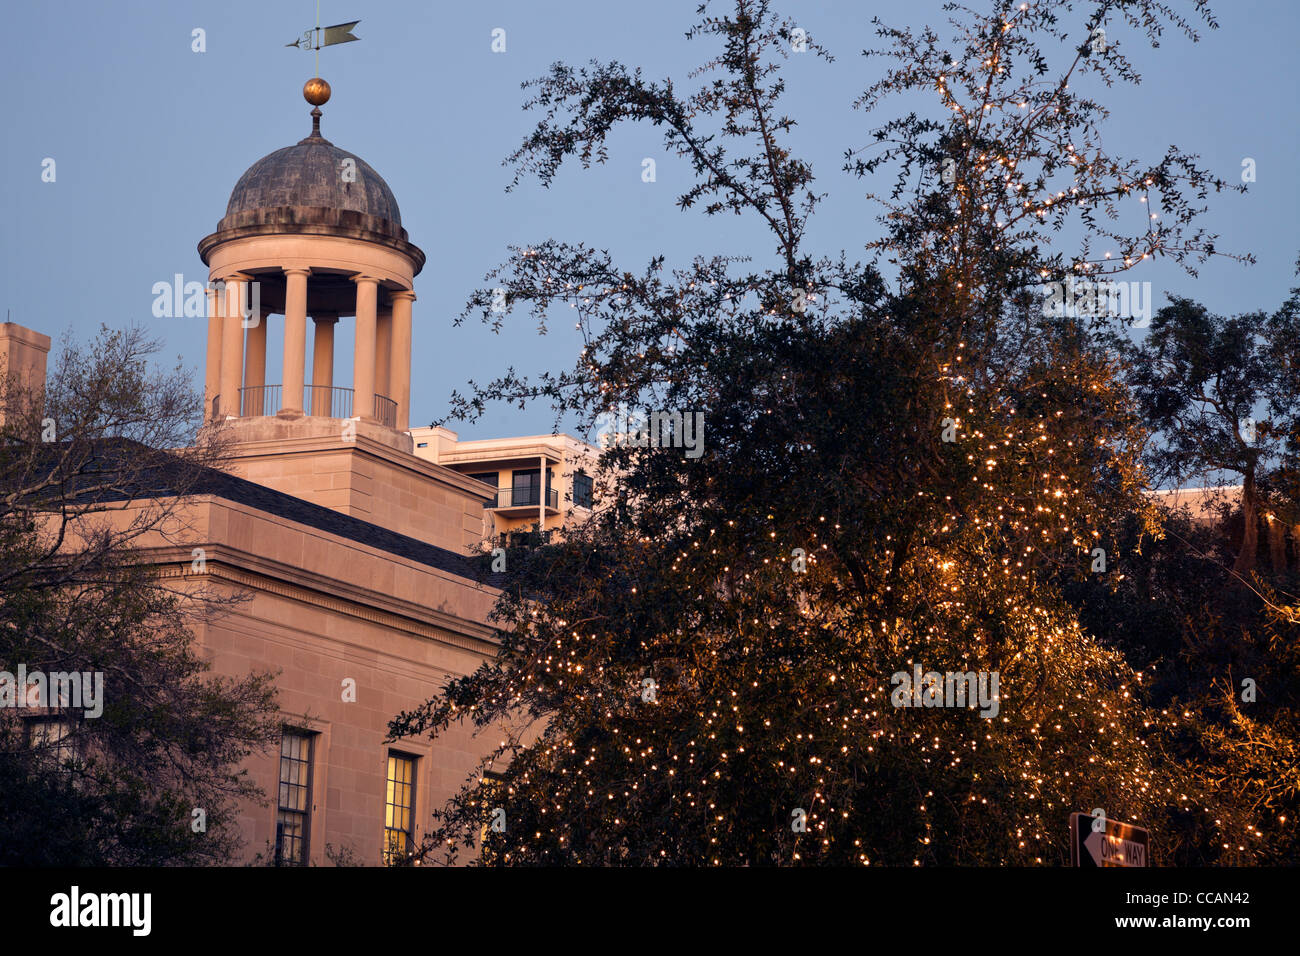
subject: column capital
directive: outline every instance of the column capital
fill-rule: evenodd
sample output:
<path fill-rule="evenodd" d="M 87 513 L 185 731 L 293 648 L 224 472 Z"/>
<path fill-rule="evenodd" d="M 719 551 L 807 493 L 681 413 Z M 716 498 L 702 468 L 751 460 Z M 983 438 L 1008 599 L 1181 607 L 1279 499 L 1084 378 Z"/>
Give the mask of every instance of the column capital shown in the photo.
<path fill-rule="evenodd" d="M 310 276 L 311 272 L 311 268 L 301 267 L 282 267 L 282 273 L 287 276 L 296 275 Z"/>
<path fill-rule="evenodd" d="M 418 296 L 411 290 L 397 290 L 388 292 L 390 299 L 414 302 Z"/>
<path fill-rule="evenodd" d="M 224 284 L 229 284 L 235 282 L 246 282 L 254 280 L 252 275 L 239 272 L 233 272 L 219 276 L 210 276 L 209 283 L 218 282 Z"/>
<path fill-rule="evenodd" d="M 314 323 L 318 325 L 334 324 L 339 321 L 339 316 L 335 313 L 319 313 L 311 316 Z"/>
<path fill-rule="evenodd" d="M 357 273 L 349 276 L 350 281 L 358 284 L 366 282 L 374 283 L 377 285 L 380 281 L 378 277 L 373 276 L 361 273 Z"/>

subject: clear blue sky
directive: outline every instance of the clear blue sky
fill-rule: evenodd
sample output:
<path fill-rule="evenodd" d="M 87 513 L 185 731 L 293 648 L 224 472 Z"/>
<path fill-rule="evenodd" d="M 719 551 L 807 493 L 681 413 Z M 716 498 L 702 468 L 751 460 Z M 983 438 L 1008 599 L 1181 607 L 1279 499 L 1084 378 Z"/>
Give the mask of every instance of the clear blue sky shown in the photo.
<path fill-rule="evenodd" d="M 550 63 L 615 59 L 684 85 L 687 71 L 713 51 L 684 37 L 697 0 L 432 3 L 323 0 L 323 25 L 360 18 L 359 42 L 322 50 L 321 73 L 334 87 L 322 124 L 325 137 L 365 158 L 394 188 L 410 236 L 429 256 L 417 283 L 412 424 L 443 416 L 449 393 L 472 377 L 484 382 L 510 365 L 527 372 L 570 367 L 579 344 L 571 326 L 540 339 L 525 317 L 496 336 L 474 322 L 453 329 L 452 319 L 508 245 L 556 237 L 606 248 L 633 271 L 662 251 L 672 263 L 719 252 L 771 256 L 771 242 L 741 220 L 679 213 L 673 204 L 689 173 L 650 129 L 629 129 L 613 138 L 610 163 L 584 173 L 572 166 L 548 191 L 531 181 L 507 196 L 510 172 L 499 164 L 535 121 L 521 109 L 520 81 L 542 74 Z M 311 125 L 300 87 L 313 71 L 312 54 L 284 47 L 315 20 L 313 2 L 42 2 L 6 4 L 0 54 L 5 123 L 0 218 L 1 308 L 15 321 L 48 333 L 89 338 L 100 323 L 145 325 L 201 377 L 206 333 L 202 319 L 154 319 L 152 285 L 182 272 L 189 281 L 207 279 L 195 243 L 216 228 L 236 179 L 255 160 L 306 135 Z M 1212 262 L 1195 281 L 1170 264 L 1155 263 L 1127 277 L 1154 283 L 1157 308 L 1166 289 L 1188 294 L 1226 313 L 1275 308 L 1291 286 L 1300 240 L 1300 129 L 1295 61 L 1300 9 L 1295 0 L 1219 0 L 1214 6 L 1222 25 L 1196 45 L 1169 33 L 1160 49 L 1136 54 L 1144 84 L 1116 92 L 1107 146 L 1119 154 L 1154 159 L 1171 143 L 1200 154 L 1204 165 L 1235 182 L 1244 156 L 1256 159 L 1259 177 L 1248 193 L 1213 196 L 1206 222 L 1224 248 L 1256 254 L 1257 266 Z M 896 25 L 943 24 L 940 0 L 788 2 L 782 7 L 838 58 L 830 65 L 805 54 L 789 61 L 787 110 L 801 122 L 795 142 L 831 195 L 810 235 L 817 252 L 858 251 L 877 231 L 866 185 L 840 172 L 844 149 L 863 145 L 874 119 L 851 109 L 852 100 L 878 75 L 879 63 L 862 59 L 873 13 Z M 459 426 L 464 438 L 550 431 L 551 412 L 496 407 L 475 426 Z M 642 158 L 657 159 L 657 183 L 641 182 Z M 491 30 L 506 29 L 507 53 L 491 53 Z M 206 53 L 191 52 L 191 30 L 206 29 Z M 56 160 L 57 182 L 41 182 L 42 159 Z M 339 349 L 350 353 L 350 329 L 341 329 Z"/>

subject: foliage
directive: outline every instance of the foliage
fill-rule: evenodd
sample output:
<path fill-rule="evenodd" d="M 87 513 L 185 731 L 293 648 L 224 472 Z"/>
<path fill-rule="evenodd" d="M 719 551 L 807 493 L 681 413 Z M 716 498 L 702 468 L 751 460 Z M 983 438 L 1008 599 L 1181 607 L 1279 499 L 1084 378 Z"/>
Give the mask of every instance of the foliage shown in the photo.
<path fill-rule="evenodd" d="M 869 177 L 893 162 L 900 171 L 868 263 L 809 250 L 807 223 L 819 203 L 810 168 L 785 145 L 795 121 L 781 112 L 780 66 L 797 29 L 763 2 L 737 0 L 728 16 L 707 12 L 688 35 L 717 46 L 691 95 L 615 63 L 553 70 L 530 85 L 541 120 L 510 162 L 547 183 L 565 161 L 603 162 L 608 132 L 621 122 L 653 123 L 697 176 L 679 206 L 748 216 L 776 239 L 770 264 L 717 256 L 670 268 L 661 256 L 636 273 L 594 247 L 550 239 L 516 249 L 466 307 L 499 329 L 491 287 L 544 328 L 557 312 L 575 318 L 586 342 L 574 369 L 530 381 L 512 372 L 453 401 L 456 416 L 474 417 L 492 401 L 543 400 L 593 426 L 621 408 L 704 412 L 707 452 L 696 460 L 643 435 L 615 436 L 601 456 L 600 509 L 590 522 L 512 562 L 498 608 L 501 655 L 390 724 L 393 739 L 472 721 L 503 741 L 436 818 L 421 857 L 436 862 L 476 854 L 487 864 L 1064 864 L 1068 813 L 1095 809 L 1154 828 L 1165 860 L 1202 859 L 1259 819 L 1245 802 L 1230 803 L 1206 765 L 1185 765 L 1186 741 L 1219 732 L 1189 709 L 1153 706 L 1148 666 L 1125 656 L 1125 643 L 1089 625 L 1120 592 L 1082 593 L 1100 549 L 1113 555 L 1161 529 L 1161 515 L 1143 498 L 1145 434 L 1105 317 L 1045 316 L 1040 283 L 1108 274 L 1163 255 L 1191 269 L 1216 249 L 1196 224 L 1198 199 L 1224 185 L 1175 148 L 1153 164 L 1122 160 L 1101 149 L 1102 106 L 1073 89 L 1084 77 L 1135 82 L 1137 74 L 1115 45 L 1093 53 L 1094 30 L 1114 17 L 1154 43 L 1167 24 L 1195 37 L 1188 22 L 1158 1 L 994 5 L 987 16 L 954 6 L 955 40 L 880 28 L 897 65 L 859 101 L 874 112 L 891 92 L 937 92 L 942 117 L 906 116 L 876 129 L 877 156 L 847 149 L 848 169 Z M 896 706 L 895 681 L 914 669 L 1000 675 L 997 712 Z M 1140 192 L 1166 216 L 1124 228 L 1118 203 Z M 1079 256 L 1050 252 L 1047 240 L 1068 224 L 1084 235 Z M 1258 770 L 1262 747 L 1238 733 L 1235 769 Z"/>

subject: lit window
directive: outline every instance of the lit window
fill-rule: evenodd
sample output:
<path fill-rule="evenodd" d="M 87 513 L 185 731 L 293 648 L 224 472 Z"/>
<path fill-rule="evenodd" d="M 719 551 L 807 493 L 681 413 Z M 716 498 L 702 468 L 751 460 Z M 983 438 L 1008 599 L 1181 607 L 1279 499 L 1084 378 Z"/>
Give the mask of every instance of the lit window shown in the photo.
<path fill-rule="evenodd" d="M 414 803 L 416 757 L 390 751 L 388 758 L 386 808 L 383 853 L 383 863 L 390 866 L 401 861 L 413 852 L 413 840 L 412 819 Z"/>
<path fill-rule="evenodd" d="M 308 858 L 308 831 L 310 816 L 310 798 L 313 740 L 312 735 L 303 731 L 287 730 L 283 733 L 280 762 L 278 812 L 277 816 L 275 857 L 277 865 L 305 865 Z"/>

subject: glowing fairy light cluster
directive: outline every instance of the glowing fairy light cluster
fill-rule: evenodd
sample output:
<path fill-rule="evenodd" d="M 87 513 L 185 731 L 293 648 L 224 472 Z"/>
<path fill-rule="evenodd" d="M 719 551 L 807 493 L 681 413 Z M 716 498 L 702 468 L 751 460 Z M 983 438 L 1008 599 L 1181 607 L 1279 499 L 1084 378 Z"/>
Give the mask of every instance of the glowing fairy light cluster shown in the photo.
<path fill-rule="evenodd" d="M 1044 279 L 1122 271 L 1158 255 L 1176 259 L 1205 252 L 1210 238 L 1181 232 L 1195 214 L 1182 191 L 1221 186 L 1173 150 L 1152 167 L 1117 160 L 1102 148 L 1087 80 L 1130 72 L 1118 52 L 1065 45 L 1073 61 L 1058 77 L 1029 68 L 1044 30 L 1055 38 L 1053 9 L 1028 2 L 973 21 L 951 57 L 934 34 L 881 29 L 903 63 L 861 97 L 867 109 L 897 90 L 934 90 L 946 120 L 935 127 L 901 120 L 878 131 L 886 155 L 923 174 L 917 195 L 886 202 L 888 235 L 870 246 L 899 266 L 898 290 L 874 300 L 848 265 L 802 258 L 795 186 L 760 182 L 782 162 L 728 165 L 688 122 L 717 108 L 729 117 L 772 106 L 747 73 L 762 43 L 751 25 L 711 17 L 701 29 L 725 37 L 750 85 L 732 102 L 720 87 L 662 110 L 671 146 L 693 161 L 704 184 L 678 202 L 756 212 L 778 237 L 781 268 L 734 276 L 741 258 L 700 259 L 671 272 L 660 257 L 636 276 L 589 247 L 546 242 L 517 254 L 507 293 L 543 325 L 552 307 L 574 322 L 583 342 L 577 368 L 538 387 L 562 409 L 596 412 L 662 389 L 709 406 L 713 453 L 690 466 L 624 447 L 609 454 L 618 504 L 523 564 L 499 608 L 506 626 L 502 656 L 479 674 L 452 683 L 415 726 L 442 729 L 467 712 L 477 725 L 513 724 L 487 762 L 505 775 L 473 782 L 439 818 L 438 846 L 510 864 L 1063 864 L 1068 813 L 1100 806 L 1115 820 L 1205 816 L 1205 786 L 1168 751 L 1201 731 L 1194 711 L 1146 704 L 1154 667 L 1135 671 L 1101 634 L 1088 634 L 1066 592 L 1087 580 L 1094 548 L 1113 549 L 1124 521 L 1142 515 L 1138 424 L 1110 358 L 1040 320 L 1021 293 Z M 991 720 L 959 707 L 913 710 L 892 705 L 889 674 L 912 668 L 1000 674 L 1000 710 Z M 565 150 L 605 148 L 585 99 L 572 126 L 540 127 L 526 160 L 549 177 Z M 1064 222 L 1088 222 L 1076 256 L 1048 256 L 1042 249 Z M 1205 831 L 1243 853 L 1264 831 L 1215 818 Z M 639 119 L 656 91 L 601 73 L 602 89 L 632 96 Z M 561 70 L 541 101 L 547 106 L 591 91 Z M 871 358 L 837 378 L 830 366 L 855 349 Z M 893 361 L 911 375 L 891 392 L 875 381 L 896 371 Z M 1114 224 L 1140 208 L 1142 221 L 1130 236 Z M 502 832 L 481 830 L 498 808 L 509 822 Z M 501 394 L 515 400 L 527 390 L 508 378 Z M 790 160 L 786 175 L 804 188 L 803 168 Z"/>

